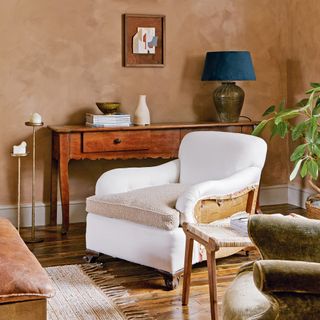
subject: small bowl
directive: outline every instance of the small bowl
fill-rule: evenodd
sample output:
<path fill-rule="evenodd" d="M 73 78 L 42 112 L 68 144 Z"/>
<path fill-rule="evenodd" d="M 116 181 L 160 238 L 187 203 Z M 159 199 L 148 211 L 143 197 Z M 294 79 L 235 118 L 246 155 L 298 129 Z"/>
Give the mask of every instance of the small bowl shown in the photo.
<path fill-rule="evenodd" d="M 96 102 L 96 104 L 100 111 L 105 114 L 112 114 L 116 113 L 119 107 L 120 107 L 120 103 L 118 102 Z"/>

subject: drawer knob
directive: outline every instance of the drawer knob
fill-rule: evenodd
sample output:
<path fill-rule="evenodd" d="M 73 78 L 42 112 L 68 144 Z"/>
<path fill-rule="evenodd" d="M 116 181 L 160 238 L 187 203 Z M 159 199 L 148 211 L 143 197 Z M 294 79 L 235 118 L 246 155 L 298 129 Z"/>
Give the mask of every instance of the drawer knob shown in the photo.
<path fill-rule="evenodd" d="M 115 139 L 114 139 L 113 143 L 116 144 L 120 144 L 121 143 L 121 139 L 117 138 Z"/>

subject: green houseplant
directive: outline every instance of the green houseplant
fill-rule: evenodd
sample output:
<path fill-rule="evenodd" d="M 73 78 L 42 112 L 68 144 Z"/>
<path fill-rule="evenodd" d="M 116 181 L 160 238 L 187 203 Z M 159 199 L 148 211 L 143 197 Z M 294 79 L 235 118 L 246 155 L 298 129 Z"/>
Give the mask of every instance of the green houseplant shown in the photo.
<path fill-rule="evenodd" d="M 308 183 L 312 189 L 316 191 L 316 195 L 309 197 L 306 204 L 308 211 L 315 200 L 320 200 L 320 188 L 316 182 L 319 174 L 320 166 L 320 115 L 320 83 L 311 83 L 311 88 L 306 91 L 307 98 L 303 99 L 293 107 L 287 107 L 283 100 L 278 106 L 272 105 L 264 112 L 263 117 L 265 117 L 253 131 L 253 135 L 259 136 L 267 127 L 271 130 L 271 137 L 278 135 L 283 138 L 289 135 L 294 140 L 297 144 L 289 159 L 294 163 L 294 168 L 290 175 L 290 181 L 296 178 L 298 172 L 302 178 L 306 178 Z M 317 212 L 320 213 L 320 206 Z"/>

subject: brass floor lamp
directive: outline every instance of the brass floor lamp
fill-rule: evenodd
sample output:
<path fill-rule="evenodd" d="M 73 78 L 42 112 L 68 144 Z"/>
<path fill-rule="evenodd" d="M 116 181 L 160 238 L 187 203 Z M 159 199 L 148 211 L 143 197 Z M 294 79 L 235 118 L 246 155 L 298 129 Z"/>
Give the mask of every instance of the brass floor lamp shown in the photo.
<path fill-rule="evenodd" d="M 18 159 L 18 178 L 17 197 L 17 228 L 19 233 L 20 233 L 21 219 L 21 157 L 25 157 L 29 154 L 27 152 L 21 153 L 14 153 L 14 152 L 10 154 L 12 155 L 10 156 L 15 157 Z"/>
<path fill-rule="evenodd" d="M 41 242 L 44 240 L 40 238 L 36 238 L 35 231 L 35 185 L 36 171 L 35 173 L 36 165 L 36 129 L 37 127 L 41 127 L 45 124 L 42 122 L 35 122 L 27 121 L 29 122 L 25 122 L 25 125 L 33 128 L 33 134 L 32 155 L 32 220 L 31 237 L 23 240 L 27 243 L 36 243 Z"/>

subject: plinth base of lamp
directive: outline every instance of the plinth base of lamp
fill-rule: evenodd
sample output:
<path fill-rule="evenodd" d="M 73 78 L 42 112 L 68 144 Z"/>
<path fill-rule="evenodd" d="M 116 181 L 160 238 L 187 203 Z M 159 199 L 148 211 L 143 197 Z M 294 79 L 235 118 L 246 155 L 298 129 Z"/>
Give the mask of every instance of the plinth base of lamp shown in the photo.
<path fill-rule="evenodd" d="M 39 127 L 44 125 L 44 123 L 42 122 L 35 123 L 33 122 L 27 121 L 29 122 L 25 122 L 26 127 L 27 126 L 31 126 L 34 127 L 39 126 Z"/>
<path fill-rule="evenodd" d="M 39 243 L 44 241 L 44 239 L 40 238 L 25 238 L 23 239 L 25 243 Z"/>

